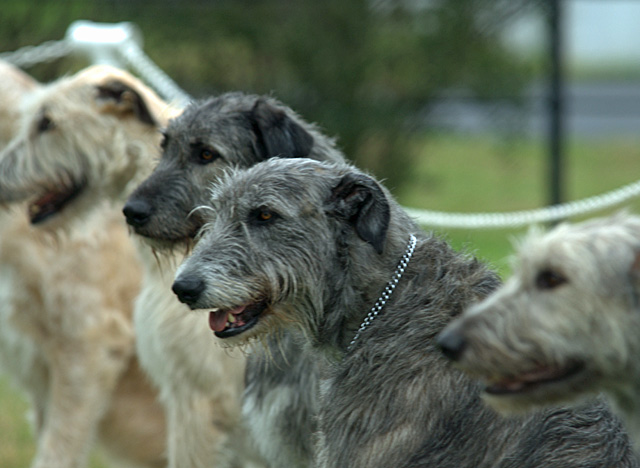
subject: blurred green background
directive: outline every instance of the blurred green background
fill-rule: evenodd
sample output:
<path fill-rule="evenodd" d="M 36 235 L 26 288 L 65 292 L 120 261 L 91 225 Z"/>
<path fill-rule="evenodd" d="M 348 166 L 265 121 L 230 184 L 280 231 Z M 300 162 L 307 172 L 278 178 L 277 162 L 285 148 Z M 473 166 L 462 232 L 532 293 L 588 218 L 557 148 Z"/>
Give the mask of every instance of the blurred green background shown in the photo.
<path fill-rule="evenodd" d="M 500 39 L 500 33 L 508 22 L 527 9 L 539 7 L 540 2 L 528 0 L 475 0 L 434 2 L 432 7 L 423 9 L 403 8 L 404 2 L 373 2 L 364 0 L 228 1 L 71 0 L 39 3 L 14 1 L 4 5 L 0 23 L 3 50 L 8 50 L 62 38 L 71 20 L 84 19 L 102 22 L 133 21 L 143 31 L 145 52 L 189 94 L 200 96 L 235 89 L 274 94 L 309 119 L 320 123 L 328 133 L 339 136 L 342 147 L 352 159 L 398 185 L 412 172 L 411 166 L 418 155 L 407 136 L 423 127 L 412 119 L 424 114 L 435 94 L 450 88 L 464 88 L 476 99 L 506 99 L 516 102 L 523 86 L 533 74 L 532 65 L 508 51 Z M 78 67 L 77 63 L 63 60 L 51 65 L 34 67 L 33 73 L 47 81 Z"/>
<path fill-rule="evenodd" d="M 230 90 L 272 94 L 335 137 L 351 161 L 380 177 L 404 206 L 454 212 L 492 212 L 539 208 L 548 200 L 548 143 L 544 132 L 525 131 L 530 104 L 526 98 L 533 82 L 545 87 L 550 65 L 544 36 L 524 53 L 510 44 L 505 32 L 524 17 L 533 15 L 545 21 L 549 2 L 542 0 L 441 0 L 435 1 L 353 0 L 164 0 L 63 0 L 47 2 L 32 0 L 4 0 L 0 14 L 0 53 L 63 38 L 70 23 L 79 19 L 101 22 L 133 21 L 142 31 L 145 52 L 184 90 L 197 98 Z M 605 135 L 593 139 L 569 134 L 563 145 L 566 153 L 564 193 L 571 200 L 599 194 L 636 180 L 640 149 L 637 136 L 629 132 L 623 135 Z M 19 394 L 0 379 L 0 467 L 9 468 L 27 467 L 34 451 L 32 435 L 24 416 L 27 406 Z M 504 275 L 508 274 L 512 239 L 521 236 L 525 230 L 469 230 L 437 229 L 458 248 L 466 249 L 491 263 Z M 445 130 L 430 118 L 449 95 L 463 96 L 464 106 L 487 106 L 490 132 Z M 639 81 L 640 74 L 635 66 L 597 68 L 566 64 L 569 80 Z M 84 57 L 72 56 L 26 69 L 44 83 L 89 65 Z M 92 467 L 103 466 L 99 456 L 95 456 Z M 464 109 L 453 118 L 466 118 Z"/>

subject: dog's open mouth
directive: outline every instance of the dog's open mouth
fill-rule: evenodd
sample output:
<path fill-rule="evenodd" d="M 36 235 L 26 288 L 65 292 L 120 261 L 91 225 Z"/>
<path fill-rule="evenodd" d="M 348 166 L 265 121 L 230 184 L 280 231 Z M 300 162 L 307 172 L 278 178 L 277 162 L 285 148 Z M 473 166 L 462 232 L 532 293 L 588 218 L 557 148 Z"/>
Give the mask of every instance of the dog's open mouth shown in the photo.
<path fill-rule="evenodd" d="M 28 210 L 31 223 L 36 224 L 40 223 L 50 218 L 58 213 L 70 202 L 78 196 L 84 187 L 84 184 L 75 184 L 71 186 L 59 188 L 47 191 L 37 199 L 30 204 Z"/>
<path fill-rule="evenodd" d="M 220 338 L 227 338 L 239 335 L 255 326 L 258 322 L 260 317 L 268 308 L 268 304 L 266 300 L 252 303 L 230 309 L 218 309 L 210 312 L 209 320 L 209 324 L 215 335 Z"/>
<path fill-rule="evenodd" d="M 561 368 L 548 366 L 539 368 L 522 374 L 516 377 L 494 381 L 488 384 L 485 389 L 485 393 L 496 396 L 520 394 L 532 391 L 543 386 L 561 382 L 569 379 L 579 373 L 584 369 L 584 364 L 575 362 Z"/>

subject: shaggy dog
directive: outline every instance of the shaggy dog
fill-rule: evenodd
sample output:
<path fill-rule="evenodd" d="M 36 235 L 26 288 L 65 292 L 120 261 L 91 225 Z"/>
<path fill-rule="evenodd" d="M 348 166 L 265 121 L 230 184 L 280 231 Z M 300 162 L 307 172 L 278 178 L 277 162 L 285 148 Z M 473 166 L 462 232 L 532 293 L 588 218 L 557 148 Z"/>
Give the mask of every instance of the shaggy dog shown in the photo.
<path fill-rule="evenodd" d="M 130 168 L 135 160 L 153 158 L 160 139 L 156 124 L 163 121 L 166 105 L 130 74 L 107 67 L 93 67 L 41 88 L 22 75 L 11 81 L 16 72 L 2 66 L 0 86 L 3 101 L 2 128 L 9 124 L 15 137 L 0 157 L 0 203 L 16 202 L 10 211 L 4 212 L 0 233 L 0 364 L 28 394 L 34 407 L 37 448 L 33 468 L 74 468 L 84 466 L 95 439 L 125 466 L 161 467 L 166 465 L 165 416 L 154 391 L 137 363 L 132 318 L 134 301 L 139 291 L 142 272 L 136 252 L 117 210 L 101 202 L 105 195 L 133 183 Z M 19 120 L 11 113 L 18 86 L 27 91 Z M 139 103 L 143 98 L 148 103 L 143 110 Z"/>
<path fill-rule="evenodd" d="M 183 114 L 171 121 L 165 132 L 162 158 L 150 177 L 141 184 L 130 197 L 123 210 L 129 223 L 156 251 L 161 261 L 182 256 L 191 246 L 201 223 L 199 212 L 195 208 L 207 200 L 211 184 L 231 167 L 247 167 L 269 158 L 306 156 L 321 160 L 341 161 L 343 157 L 332 139 L 324 135 L 285 105 L 270 97 L 233 92 L 192 103 Z M 243 410 L 250 430 L 261 453 L 273 467 L 306 467 L 311 463 L 315 417 L 316 371 L 317 361 L 304 354 L 293 333 L 270 343 L 268 353 L 260 346 L 249 352 Z M 138 337 L 139 355 L 145 367 L 155 365 L 153 375 L 174 406 L 176 417 L 186 417 L 188 401 L 205 401 L 214 395 L 214 384 L 219 378 L 219 342 L 209 334 L 203 318 L 176 301 L 170 292 L 172 277 L 166 269 L 152 273 L 163 286 L 161 290 L 144 289 L 148 292 L 139 303 L 135 315 L 139 330 L 147 330 Z M 192 437 L 206 435 L 207 413 L 200 411 L 191 416 L 193 421 L 201 420 L 203 428 Z M 164 307 L 157 306 L 153 298 L 164 300 Z M 236 372 L 244 369 L 236 363 Z M 184 451 L 191 446 L 185 443 Z"/>
<path fill-rule="evenodd" d="M 286 329 L 299 329 L 305 333 L 310 353 L 328 366 L 322 372 L 319 403 L 319 439 L 314 466 L 326 468 L 448 467 L 501 468 L 551 467 L 568 468 L 639 466 L 624 430 L 605 405 L 596 401 L 579 409 L 556 408 L 517 418 L 503 419 L 481 402 L 478 383 L 452 367 L 435 346 L 436 335 L 466 306 L 486 296 L 500 284 L 496 275 L 475 259 L 453 250 L 447 243 L 421 230 L 375 179 L 348 165 L 328 164 L 308 159 L 274 158 L 242 170 L 233 170 L 212 191 L 211 199 L 200 211 L 206 223 L 191 256 L 179 267 L 173 289 L 181 300 L 195 309 L 209 310 L 209 324 L 215 335 L 232 346 Z"/>
<path fill-rule="evenodd" d="M 535 229 L 520 246 L 514 273 L 505 285 L 484 301 L 472 307 L 441 334 L 439 342 L 443 350 L 461 369 L 485 382 L 484 399 L 496 409 L 507 414 L 528 411 L 540 407 L 583 399 L 603 391 L 610 396 L 614 406 L 624 418 L 635 441 L 636 450 L 640 446 L 640 218 L 626 213 L 573 224 L 565 223 L 544 234 Z"/>
<path fill-rule="evenodd" d="M 115 206 L 120 209 L 125 198 L 151 171 L 160 153 L 161 134 L 158 130 L 181 111 L 169 107 L 139 82 L 126 79 L 129 75 L 110 68 L 99 67 L 59 83 L 46 100 L 42 98 L 32 106 L 30 129 L 8 149 L 0 168 L 6 176 L 0 185 L 0 200 L 12 200 L 33 192 L 33 187 L 42 187 L 30 205 L 31 222 L 46 228 L 62 230 L 79 225 L 94 229 L 96 214 Z M 193 323 L 199 317 L 175 318 L 175 309 L 181 314 L 188 309 L 177 301 L 170 289 L 173 267 L 178 261 L 171 256 L 158 256 L 136 238 L 134 243 L 138 252 L 114 253 L 123 270 L 141 256 L 143 273 L 142 288 L 135 302 L 133 325 L 136 337 L 135 349 L 143 351 L 135 356 L 158 390 L 167 421 L 167 454 L 169 467 L 184 468 L 206 466 L 233 467 L 253 459 L 241 422 L 240 401 L 244 385 L 243 379 L 245 356 L 239 353 L 234 355 L 214 345 L 198 348 L 192 345 L 198 329 Z M 117 229 L 126 231 L 124 220 L 120 214 Z M 150 341 L 160 344 L 150 350 L 146 345 Z M 97 260 L 85 259 L 88 268 Z M 127 320 L 130 320 L 131 306 L 128 302 Z"/>

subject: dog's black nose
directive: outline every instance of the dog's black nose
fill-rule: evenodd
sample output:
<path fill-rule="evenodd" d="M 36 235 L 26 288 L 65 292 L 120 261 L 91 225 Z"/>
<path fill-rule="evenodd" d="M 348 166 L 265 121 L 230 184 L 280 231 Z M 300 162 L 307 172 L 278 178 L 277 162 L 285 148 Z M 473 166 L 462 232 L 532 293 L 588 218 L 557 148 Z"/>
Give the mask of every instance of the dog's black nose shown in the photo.
<path fill-rule="evenodd" d="M 125 205 L 123 209 L 123 213 L 125 216 L 128 224 L 134 227 L 143 227 L 148 221 L 152 213 L 152 206 L 144 200 L 129 200 Z"/>
<path fill-rule="evenodd" d="M 172 289 L 180 301 L 186 304 L 192 304 L 198 300 L 205 288 L 205 283 L 199 278 L 188 277 L 177 279 L 173 284 Z"/>
<path fill-rule="evenodd" d="M 460 359 L 466 346 L 466 340 L 460 331 L 454 329 L 452 330 L 446 330 L 439 335 L 436 342 L 444 355 L 451 360 L 456 361 Z"/>

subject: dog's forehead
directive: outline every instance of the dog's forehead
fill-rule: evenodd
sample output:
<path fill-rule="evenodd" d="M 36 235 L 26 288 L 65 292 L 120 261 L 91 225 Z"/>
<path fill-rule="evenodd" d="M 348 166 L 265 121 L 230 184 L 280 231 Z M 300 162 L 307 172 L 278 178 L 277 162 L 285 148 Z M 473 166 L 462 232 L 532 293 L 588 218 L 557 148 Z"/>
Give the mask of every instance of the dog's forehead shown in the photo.
<path fill-rule="evenodd" d="M 188 108 L 180 115 L 170 121 L 165 133 L 168 137 L 182 145 L 193 145 L 202 144 L 217 147 L 234 146 L 239 140 L 246 139 L 248 132 L 239 131 L 243 126 L 244 119 L 242 114 L 236 110 L 219 108 L 211 109 L 207 104 Z"/>
<path fill-rule="evenodd" d="M 219 112 L 211 115 L 196 113 L 186 117 L 181 121 L 177 121 L 172 130 L 179 132 L 186 131 L 193 140 L 198 138 L 206 139 L 218 136 L 222 138 L 238 137 L 242 134 L 238 132 L 230 133 L 241 121 L 240 115 L 236 112 Z"/>
<path fill-rule="evenodd" d="M 550 269 L 575 279 L 580 278 L 583 282 L 598 276 L 604 281 L 604 276 L 612 277 L 620 272 L 626 272 L 634 257 L 633 239 L 628 230 L 620 224 L 605 222 L 599 219 L 575 224 L 561 224 L 545 234 L 537 232 L 529 236 L 519 248 L 515 272 L 524 279 L 531 279 L 540 271 Z M 607 275 L 603 275 L 606 269 Z"/>
<path fill-rule="evenodd" d="M 227 200 L 237 205 L 253 205 L 260 204 L 265 206 L 279 202 L 282 203 L 287 200 L 291 202 L 299 201 L 307 197 L 310 190 L 310 186 L 303 183 L 298 179 L 289 177 L 285 174 L 261 173 L 253 173 L 238 177 L 229 178 L 219 192 L 213 197 L 214 199 Z"/>
<path fill-rule="evenodd" d="M 209 99 L 210 100 L 196 102 L 187 107 L 183 113 L 173 121 L 172 127 L 179 129 L 188 129 L 192 131 L 204 131 L 222 128 L 231 122 L 235 122 L 246 112 L 251 108 L 249 102 L 245 102 L 232 93 Z"/>
<path fill-rule="evenodd" d="M 533 279 L 539 271 L 550 269 L 555 270 L 562 270 L 565 257 L 570 246 L 562 241 L 562 239 L 553 238 L 549 233 L 543 233 L 540 229 L 536 229 L 529 232 L 527 236 L 518 244 L 517 254 L 513 260 L 514 275 L 519 277 L 525 282 Z"/>
<path fill-rule="evenodd" d="M 81 97 L 89 92 L 86 86 L 77 86 L 74 81 L 67 79 L 44 86 L 25 98 L 24 107 L 26 114 L 33 118 L 37 118 L 41 116 L 43 112 L 55 112 L 61 110 L 75 102 L 77 108 L 82 101 Z"/>
<path fill-rule="evenodd" d="M 274 204 L 308 204 L 310 200 L 320 203 L 328 194 L 332 172 L 331 167 L 314 160 L 286 158 L 281 159 L 273 158 L 246 169 L 231 170 L 212 193 L 212 200 L 239 205 Z"/>

